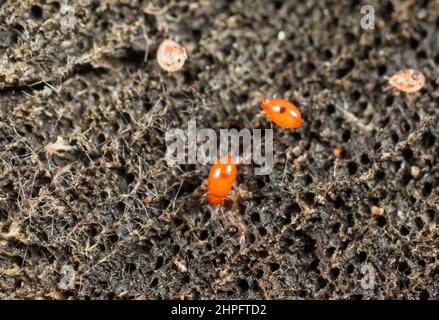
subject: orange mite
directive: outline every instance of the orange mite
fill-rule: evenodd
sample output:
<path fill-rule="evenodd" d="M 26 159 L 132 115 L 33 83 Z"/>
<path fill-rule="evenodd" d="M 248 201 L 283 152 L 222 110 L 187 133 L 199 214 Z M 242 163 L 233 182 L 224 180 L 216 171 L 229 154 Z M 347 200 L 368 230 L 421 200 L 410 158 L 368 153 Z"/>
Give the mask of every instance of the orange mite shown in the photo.
<path fill-rule="evenodd" d="M 398 72 L 391 77 L 388 81 L 391 87 L 404 92 L 408 93 L 412 93 L 417 91 L 421 89 L 424 85 L 426 80 L 424 75 L 420 72 L 416 70 L 411 69 L 407 69 Z"/>
<path fill-rule="evenodd" d="M 265 98 L 262 103 L 261 107 L 262 113 L 266 113 L 274 123 L 284 128 L 298 128 L 301 124 L 301 115 L 299 109 L 292 103 L 286 100 L 279 98 Z"/>
<path fill-rule="evenodd" d="M 209 174 L 207 184 L 207 198 L 210 204 L 213 205 L 224 204 L 224 199 L 229 193 L 236 177 L 236 166 L 233 162 L 232 157 L 229 155 L 218 160 L 212 167 Z"/>

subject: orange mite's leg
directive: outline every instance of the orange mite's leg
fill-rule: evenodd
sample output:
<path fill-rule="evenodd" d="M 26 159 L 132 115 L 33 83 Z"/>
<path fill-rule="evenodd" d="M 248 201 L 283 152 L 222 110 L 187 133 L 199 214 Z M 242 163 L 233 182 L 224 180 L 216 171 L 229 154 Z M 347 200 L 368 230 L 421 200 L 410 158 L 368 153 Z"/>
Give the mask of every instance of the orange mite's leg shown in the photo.
<path fill-rule="evenodd" d="M 239 190 L 235 191 L 232 202 L 232 209 L 236 210 L 237 208 L 238 210 L 238 202 L 241 197 Z"/>
<path fill-rule="evenodd" d="M 262 110 L 259 112 L 259 116 L 262 117 L 266 116 L 267 114 L 268 113 L 264 110 Z"/>
<path fill-rule="evenodd" d="M 386 85 L 388 86 L 384 87 L 383 92 L 386 92 L 393 89 L 390 85 Z"/>
<path fill-rule="evenodd" d="M 405 97 L 407 104 L 409 107 L 413 107 L 414 103 L 413 105 L 413 100 L 411 95 L 409 93 L 405 93 Z"/>
<path fill-rule="evenodd" d="M 262 102 L 262 103 L 259 109 L 260 109 L 259 116 L 261 116 L 262 117 L 267 115 L 267 111 L 263 108 L 264 102 L 265 104 L 268 100 L 269 102 L 269 98 L 267 97 L 263 99 Z"/>

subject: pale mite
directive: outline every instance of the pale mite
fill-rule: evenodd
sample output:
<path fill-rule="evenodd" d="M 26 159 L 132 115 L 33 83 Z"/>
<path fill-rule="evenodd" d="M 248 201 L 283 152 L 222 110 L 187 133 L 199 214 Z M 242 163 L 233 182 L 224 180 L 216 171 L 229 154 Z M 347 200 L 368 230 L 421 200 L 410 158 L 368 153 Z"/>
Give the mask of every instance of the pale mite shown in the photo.
<path fill-rule="evenodd" d="M 408 93 L 413 93 L 420 90 L 424 85 L 426 80 L 424 75 L 420 72 L 416 70 L 412 69 L 406 69 L 396 73 L 388 80 L 390 87 Z"/>
<path fill-rule="evenodd" d="M 180 45 L 173 40 L 165 39 L 160 45 L 157 52 L 157 61 L 161 68 L 169 72 L 173 72 L 177 71 L 182 68 L 186 60 L 187 56 L 185 48 Z"/>

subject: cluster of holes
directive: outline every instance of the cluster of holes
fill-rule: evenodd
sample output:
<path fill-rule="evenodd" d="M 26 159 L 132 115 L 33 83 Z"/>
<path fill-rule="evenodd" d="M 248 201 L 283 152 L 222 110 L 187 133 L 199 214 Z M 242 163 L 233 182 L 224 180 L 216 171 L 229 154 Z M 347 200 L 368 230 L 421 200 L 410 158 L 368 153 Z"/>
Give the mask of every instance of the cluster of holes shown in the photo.
<path fill-rule="evenodd" d="M 371 161 L 370 160 L 369 156 L 366 154 L 362 154 L 360 158 L 360 160 L 361 164 L 366 165 L 370 164 Z"/>
<path fill-rule="evenodd" d="M 34 19 L 41 19 L 43 14 L 43 12 L 42 8 L 38 5 L 32 5 L 31 9 L 30 10 L 30 16 Z"/>
<path fill-rule="evenodd" d="M 331 280 L 336 280 L 340 274 L 340 269 L 338 267 L 334 267 L 329 270 L 329 275 Z"/>
<path fill-rule="evenodd" d="M 133 273 L 136 269 L 136 264 L 134 263 L 130 263 L 132 262 L 128 263 L 125 266 L 125 271 L 128 273 Z"/>
<path fill-rule="evenodd" d="M 336 78 L 339 79 L 343 78 L 350 73 L 355 66 L 355 62 L 352 58 L 348 59 L 344 62 L 344 66 L 336 71 Z"/>
<path fill-rule="evenodd" d="M 304 200 L 310 205 L 314 204 L 315 200 L 315 194 L 312 192 L 305 192 L 304 195 Z"/>
<path fill-rule="evenodd" d="M 351 132 L 348 128 L 347 130 L 344 130 L 342 134 L 342 139 L 344 142 L 348 142 L 351 137 Z"/>
<path fill-rule="evenodd" d="M 424 225 L 424 221 L 421 219 L 423 218 L 417 217 L 414 220 L 414 222 L 416 226 L 418 229 L 419 230 L 423 229 Z"/>
<path fill-rule="evenodd" d="M 384 215 L 380 216 L 379 215 L 376 219 L 376 222 L 379 227 L 384 227 L 387 223 L 387 221 Z"/>
<path fill-rule="evenodd" d="M 342 208 L 345 204 L 345 203 L 342 197 L 341 196 L 337 196 L 333 202 L 334 206 L 334 208 L 338 209 Z"/>
<path fill-rule="evenodd" d="M 422 137 L 422 144 L 425 149 L 428 149 L 434 146 L 436 139 L 434 135 L 429 131 L 428 131 L 424 133 Z"/>
<path fill-rule="evenodd" d="M 403 149 L 401 153 L 404 160 L 409 163 L 413 161 L 414 155 L 412 149 L 408 147 L 407 147 Z"/>
<path fill-rule="evenodd" d="M 349 161 L 347 164 L 347 169 L 349 174 L 351 175 L 355 175 L 357 173 L 358 167 L 357 163 L 354 161 Z"/>
<path fill-rule="evenodd" d="M 425 182 L 422 189 L 422 196 L 424 197 L 428 197 L 431 193 L 433 189 L 433 185 L 429 182 Z"/>
<path fill-rule="evenodd" d="M 207 230 L 202 230 L 199 235 L 199 239 L 202 240 L 206 240 L 208 238 L 209 234 Z"/>

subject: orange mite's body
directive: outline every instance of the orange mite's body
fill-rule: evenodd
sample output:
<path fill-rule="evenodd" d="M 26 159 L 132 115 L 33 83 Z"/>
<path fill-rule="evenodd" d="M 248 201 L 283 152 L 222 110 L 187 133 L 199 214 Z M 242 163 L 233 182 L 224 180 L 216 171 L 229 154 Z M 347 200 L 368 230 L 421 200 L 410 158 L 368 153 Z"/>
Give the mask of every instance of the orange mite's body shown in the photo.
<path fill-rule="evenodd" d="M 416 70 L 411 69 L 407 69 L 398 72 L 391 77 L 388 81 L 390 86 L 395 89 L 408 93 L 412 93 L 417 91 L 421 89 L 424 85 L 426 80 L 424 75 L 420 72 Z"/>
<path fill-rule="evenodd" d="M 233 185 L 234 181 L 236 177 L 236 166 L 233 162 L 231 156 L 227 156 L 217 161 L 212 167 L 209 174 L 207 184 L 207 198 L 210 204 L 213 205 L 224 204 L 224 199 L 229 193 Z"/>
<path fill-rule="evenodd" d="M 301 123 L 301 115 L 299 109 L 292 103 L 286 100 L 279 98 L 265 98 L 261 106 L 261 110 L 265 111 L 272 121 L 278 125 L 284 128 L 298 128 Z"/>

